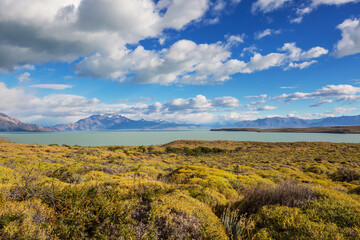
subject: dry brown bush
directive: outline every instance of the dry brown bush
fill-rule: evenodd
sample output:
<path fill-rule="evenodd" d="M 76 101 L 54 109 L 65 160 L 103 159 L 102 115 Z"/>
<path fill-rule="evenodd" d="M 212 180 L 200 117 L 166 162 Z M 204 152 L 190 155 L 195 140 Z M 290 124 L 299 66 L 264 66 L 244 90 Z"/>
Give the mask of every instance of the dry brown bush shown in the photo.
<path fill-rule="evenodd" d="M 250 213 L 250 214 L 255 213 L 263 206 L 268 205 L 277 205 L 292 207 L 299 207 L 315 200 L 318 198 L 318 195 L 312 190 L 310 186 L 306 186 L 295 182 L 281 182 L 275 187 L 260 185 L 250 189 L 246 192 L 244 200 L 241 205 L 239 214 Z"/>

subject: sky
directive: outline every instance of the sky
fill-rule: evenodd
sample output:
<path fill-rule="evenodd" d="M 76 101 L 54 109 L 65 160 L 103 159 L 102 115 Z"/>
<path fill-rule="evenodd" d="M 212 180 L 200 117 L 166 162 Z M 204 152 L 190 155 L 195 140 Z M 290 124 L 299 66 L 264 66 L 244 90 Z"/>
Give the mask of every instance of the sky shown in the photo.
<path fill-rule="evenodd" d="M 360 0 L 154 0 L 0 0 L 0 111 L 25 122 L 49 126 L 56 124 L 73 122 L 95 114 L 120 114 L 132 119 L 161 120 L 183 123 L 209 124 L 220 123 L 225 124 L 240 121 L 279 116 L 284 117 L 297 117 L 307 119 L 360 114 Z"/>

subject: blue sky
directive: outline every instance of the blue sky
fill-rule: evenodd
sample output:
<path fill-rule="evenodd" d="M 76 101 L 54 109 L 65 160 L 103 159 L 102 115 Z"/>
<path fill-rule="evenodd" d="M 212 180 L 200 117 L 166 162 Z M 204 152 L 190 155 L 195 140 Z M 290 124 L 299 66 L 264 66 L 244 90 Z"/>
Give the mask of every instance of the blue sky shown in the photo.
<path fill-rule="evenodd" d="M 62 0 L 24 0 L 10 1 L 0 0 L 0 111 L 24 121 L 44 125 L 73 122 L 94 114 L 109 113 L 121 114 L 133 119 L 162 120 L 191 123 L 211 124 L 217 122 L 225 123 L 276 116 L 310 118 L 359 114 L 360 90 L 360 0 L 307 0 L 303 1 L 285 0 L 157 0 Z"/>

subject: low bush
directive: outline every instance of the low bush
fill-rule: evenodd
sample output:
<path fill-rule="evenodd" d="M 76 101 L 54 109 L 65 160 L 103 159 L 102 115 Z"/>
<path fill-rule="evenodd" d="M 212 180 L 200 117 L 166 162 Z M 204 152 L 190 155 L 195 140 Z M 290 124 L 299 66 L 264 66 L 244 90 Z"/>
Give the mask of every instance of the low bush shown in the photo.
<path fill-rule="evenodd" d="M 248 213 L 250 214 L 255 213 L 262 207 L 268 205 L 277 205 L 292 207 L 299 207 L 303 205 L 307 204 L 317 199 L 318 195 L 312 190 L 310 186 L 306 186 L 295 182 L 280 182 L 276 187 L 272 187 L 261 185 L 252 188 L 246 191 L 244 199 L 240 206 L 240 214 Z"/>
<path fill-rule="evenodd" d="M 356 187 L 350 190 L 349 193 L 354 194 L 360 195 L 360 186 L 359 186 L 357 187 Z"/>
<path fill-rule="evenodd" d="M 351 182 L 356 180 L 360 180 L 360 171 L 350 168 L 338 168 L 336 172 L 331 175 L 331 179 L 334 181 L 347 182 Z"/>
<path fill-rule="evenodd" d="M 246 215 L 240 215 L 239 217 L 239 211 L 237 210 L 233 211 L 229 208 L 226 208 L 221 217 L 222 224 L 225 226 L 226 232 L 229 237 L 231 240 L 248 239 L 252 239 L 252 230 L 254 227 L 254 222 L 251 218 L 247 218 Z"/>
<path fill-rule="evenodd" d="M 116 152 L 115 151 L 120 149 L 124 149 L 124 147 L 122 146 L 109 146 L 108 149 L 110 151 Z"/>

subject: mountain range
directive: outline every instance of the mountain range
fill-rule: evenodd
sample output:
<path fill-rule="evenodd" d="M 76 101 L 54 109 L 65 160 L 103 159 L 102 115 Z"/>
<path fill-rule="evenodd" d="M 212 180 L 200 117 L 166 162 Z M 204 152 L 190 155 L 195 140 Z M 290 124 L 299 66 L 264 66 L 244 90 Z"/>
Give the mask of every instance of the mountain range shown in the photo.
<path fill-rule="evenodd" d="M 79 120 L 75 123 L 57 125 L 51 128 L 57 131 L 86 131 L 109 130 L 136 129 L 180 129 L 199 128 L 200 126 L 196 125 L 172 123 L 164 121 L 147 121 L 142 119 L 140 120 L 133 120 L 120 115 L 102 114 L 97 115 L 93 115 L 87 118 Z"/>
<path fill-rule="evenodd" d="M 360 125 L 360 114 L 355 116 L 328 117 L 327 118 L 315 119 L 303 119 L 291 117 L 278 117 L 259 119 L 251 121 L 243 121 L 234 123 L 230 125 L 230 127 L 247 128 L 261 128 L 265 129 L 276 128 L 294 128 L 317 127 L 340 126 L 351 126 Z"/>
<path fill-rule="evenodd" d="M 163 129 L 195 129 L 204 128 L 206 127 L 201 125 L 181 124 L 162 121 L 133 120 L 117 114 L 105 114 L 93 115 L 87 118 L 78 121 L 74 123 L 62 124 L 51 127 L 42 127 L 38 125 L 24 123 L 16 119 L 10 117 L 0 112 L 0 132 L 10 132 L 23 131 L 34 132 L 57 131 L 86 131 L 109 130 L 128 130 L 132 129 L 136 130 L 147 129 L 152 129 L 156 130 Z M 279 128 L 295 128 L 316 127 L 339 126 L 351 126 L 360 125 L 360 115 L 352 116 L 330 117 L 318 119 L 303 119 L 291 117 L 278 117 L 259 119 L 252 121 L 244 121 L 223 125 L 216 125 L 216 127 L 256 128 L 264 129 Z"/>
<path fill-rule="evenodd" d="M 24 123 L 14 118 L 12 118 L 6 115 L 7 114 L 0 113 L 0 132 L 16 132 L 21 131 L 34 132 L 38 132 L 55 131 L 51 128 L 47 128 L 39 126 L 40 125 L 28 124 Z"/>

